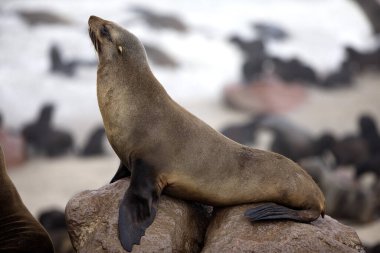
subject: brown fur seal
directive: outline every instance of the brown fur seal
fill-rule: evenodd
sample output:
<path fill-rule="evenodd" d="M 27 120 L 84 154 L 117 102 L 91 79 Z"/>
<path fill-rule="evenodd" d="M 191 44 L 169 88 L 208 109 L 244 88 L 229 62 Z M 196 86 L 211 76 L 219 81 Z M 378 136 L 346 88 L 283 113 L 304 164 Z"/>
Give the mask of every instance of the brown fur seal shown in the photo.
<path fill-rule="evenodd" d="M 53 253 L 54 251 L 52 243 L 49 236 L 45 230 L 34 218 L 23 203 L 15 187 L 7 174 L 6 169 L 4 155 L 0 146 L 0 252 L 29 253 L 33 252 L 46 253 Z"/>
<path fill-rule="evenodd" d="M 183 199 L 196 201 L 216 206 L 224 206 L 256 202 L 264 202 L 261 206 L 247 210 L 245 215 L 252 220 L 285 219 L 307 222 L 317 219 L 325 210 L 324 197 L 321 191 L 309 175 L 295 163 L 281 155 L 250 148 L 239 144 L 227 138 L 184 109 L 170 98 L 164 89 L 151 72 L 143 45 L 134 35 L 112 22 L 91 15 L 89 22 L 89 34 L 98 53 L 99 61 L 97 76 L 97 87 L 98 101 L 107 136 L 114 150 L 121 160 L 121 165 L 112 182 L 131 173 L 131 183 L 121 203 L 119 213 L 119 237 L 124 249 L 131 251 L 133 244 L 138 244 L 146 229 L 154 220 L 159 196 L 163 191 L 169 195 Z"/>

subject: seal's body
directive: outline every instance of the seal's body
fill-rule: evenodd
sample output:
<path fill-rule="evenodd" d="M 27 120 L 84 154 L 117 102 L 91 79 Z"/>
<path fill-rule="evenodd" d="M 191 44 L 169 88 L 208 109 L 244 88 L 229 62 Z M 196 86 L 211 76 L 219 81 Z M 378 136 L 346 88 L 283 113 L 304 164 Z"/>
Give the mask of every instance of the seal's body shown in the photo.
<path fill-rule="evenodd" d="M 28 253 L 29 252 L 54 253 L 53 246 L 49 236 L 45 230 L 33 217 L 23 203 L 15 187 L 7 174 L 6 170 L 5 161 L 1 147 L 0 148 L 0 252 Z"/>
<path fill-rule="evenodd" d="M 119 217 L 119 237 L 124 248 L 130 251 L 133 245 L 139 242 L 146 229 L 154 220 L 158 198 L 162 192 L 178 198 L 197 201 L 216 206 L 223 206 L 246 203 L 267 202 L 247 211 L 245 215 L 252 220 L 289 219 L 305 222 L 314 220 L 324 213 L 324 196 L 316 184 L 306 172 L 292 161 L 278 154 L 250 148 L 239 144 L 227 138 L 187 111 L 171 99 L 152 73 L 148 65 L 144 48 L 139 40 L 132 34 L 112 22 L 91 16 L 89 20 L 89 32 L 99 56 L 97 83 L 98 101 L 108 139 L 121 161 L 120 168 L 111 182 L 131 174 L 131 183 L 120 206 Z"/>

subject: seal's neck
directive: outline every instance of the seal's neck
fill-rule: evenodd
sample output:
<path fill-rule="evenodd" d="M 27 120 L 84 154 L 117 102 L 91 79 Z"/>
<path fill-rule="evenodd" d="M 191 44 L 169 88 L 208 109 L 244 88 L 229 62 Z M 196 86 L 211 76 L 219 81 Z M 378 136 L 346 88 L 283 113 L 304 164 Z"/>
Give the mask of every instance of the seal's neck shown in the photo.
<path fill-rule="evenodd" d="M 165 90 L 153 74 L 148 64 L 130 64 L 128 62 L 119 61 L 107 64 L 99 64 L 97 76 L 97 81 L 98 91 L 101 90 L 106 93 L 110 90 L 124 94 L 127 97 L 136 99 L 137 98 L 144 100 L 149 98 L 153 103 L 156 96 L 168 96 Z"/>
<path fill-rule="evenodd" d="M 151 118 L 147 115 L 155 115 L 171 100 L 162 86 L 153 75 L 148 65 L 140 66 L 126 64 L 122 62 L 114 62 L 107 65 L 100 65 L 98 69 L 97 84 L 97 92 L 99 108 L 102 116 L 107 136 L 114 150 L 126 162 L 131 150 L 138 144 L 131 141 L 130 135 L 131 137 L 141 130 L 146 123 L 143 118 Z M 136 140 L 136 137 L 131 139 Z M 146 116 L 141 117 L 142 114 Z"/>

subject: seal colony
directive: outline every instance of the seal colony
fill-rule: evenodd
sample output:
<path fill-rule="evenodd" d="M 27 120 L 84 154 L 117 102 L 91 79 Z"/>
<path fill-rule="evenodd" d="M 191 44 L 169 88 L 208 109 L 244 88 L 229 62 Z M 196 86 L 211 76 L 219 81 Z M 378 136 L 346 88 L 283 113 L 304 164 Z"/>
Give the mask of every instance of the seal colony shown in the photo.
<path fill-rule="evenodd" d="M 50 253 L 54 253 L 54 249 L 49 236 L 43 227 L 34 218 L 23 203 L 15 187 L 7 174 L 6 170 L 5 159 L 0 145 L 0 252 L 4 252 L 25 253 L 29 252 Z"/>
<path fill-rule="evenodd" d="M 251 221 L 265 220 L 286 219 L 302 222 L 310 222 L 324 215 L 325 205 L 324 197 L 318 186 L 306 172 L 294 162 L 279 154 L 258 150 L 241 145 L 227 138 L 187 111 L 171 99 L 150 69 L 143 44 L 131 33 L 114 23 L 92 15 L 89 19 L 89 35 L 98 54 L 99 61 L 97 73 L 97 93 L 99 106 L 104 123 L 106 134 L 112 147 L 121 161 L 119 169 L 111 182 L 127 176 L 131 177 L 130 185 L 121 202 L 119 212 L 119 239 L 126 250 L 131 251 L 134 244 L 138 244 L 155 217 L 159 198 L 162 193 L 175 197 L 216 206 L 226 206 L 247 203 L 263 203 L 257 207 L 247 210 L 245 214 Z"/>

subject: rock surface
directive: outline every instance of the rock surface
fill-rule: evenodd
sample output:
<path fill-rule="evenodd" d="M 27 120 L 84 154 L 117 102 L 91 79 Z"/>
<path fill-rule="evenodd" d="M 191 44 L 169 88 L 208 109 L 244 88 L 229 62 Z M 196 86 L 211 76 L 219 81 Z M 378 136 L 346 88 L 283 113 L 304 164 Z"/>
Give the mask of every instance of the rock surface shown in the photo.
<path fill-rule="evenodd" d="M 0 145 L 1 145 L 3 149 L 4 155 L 6 158 L 6 164 L 8 169 L 14 167 L 18 166 L 24 163 L 27 158 L 25 150 L 26 150 L 25 142 L 24 141 L 22 137 L 18 135 L 10 133 L 11 132 L 4 130 L 6 129 L 1 129 L 1 125 L 0 127 Z"/>
<path fill-rule="evenodd" d="M 93 252 L 91 253 L 104 252 L 110 252 L 114 253 L 125 252 L 119 242 L 117 225 L 118 223 L 118 206 L 129 184 L 129 180 L 120 180 L 112 184 L 104 186 L 97 190 L 81 192 L 72 198 L 66 206 L 66 220 L 72 243 L 78 253 Z M 132 252 L 200 252 L 207 224 L 206 212 L 200 208 L 183 201 L 171 198 L 166 196 L 162 196 L 159 204 L 156 218 L 152 225 L 146 230 L 146 234 L 142 237 L 140 245 L 134 245 Z"/>
<path fill-rule="evenodd" d="M 146 235 L 142 237 L 140 245 L 135 245 L 132 252 L 201 252 L 206 253 L 219 252 L 333 252 L 365 252 L 356 232 L 351 228 L 341 224 L 328 216 L 321 218 L 309 224 L 286 221 L 269 221 L 252 223 L 242 215 L 246 210 L 255 204 L 243 205 L 225 208 L 219 208 L 215 210 L 209 224 L 208 212 L 204 208 L 176 199 L 165 196 L 161 196 L 155 221 L 146 231 Z M 120 180 L 97 190 L 80 192 L 70 200 L 66 208 L 66 219 L 72 243 L 78 253 L 91 252 L 110 252 L 114 253 L 125 252 L 119 242 L 117 229 L 118 219 L 118 206 L 129 184 L 129 180 Z"/>
<path fill-rule="evenodd" d="M 330 217 L 320 218 L 310 224 L 300 223 L 289 221 L 279 221 L 275 222 L 269 221 L 252 223 L 243 216 L 245 210 L 255 205 L 243 205 L 239 206 L 220 209 L 215 211 L 214 216 L 207 230 L 204 244 L 203 253 L 220 252 L 293 252 L 346 252 L 365 252 L 355 231 L 351 228 L 341 224 Z"/>
<path fill-rule="evenodd" d="M 307 94 L 304 87 L 298 83 L 287 84 L 287 83 L 275 78 L 269 78 L 253 82 L 247 85 L 244 85 L 240 83 L 236 84 L 232 84 L 225 87 L 223 92 L 226 105 L 234 109 L 251 113 L 269 113 L 280 114 L 294 109 L 303 104 L 307 98 Z"/>

